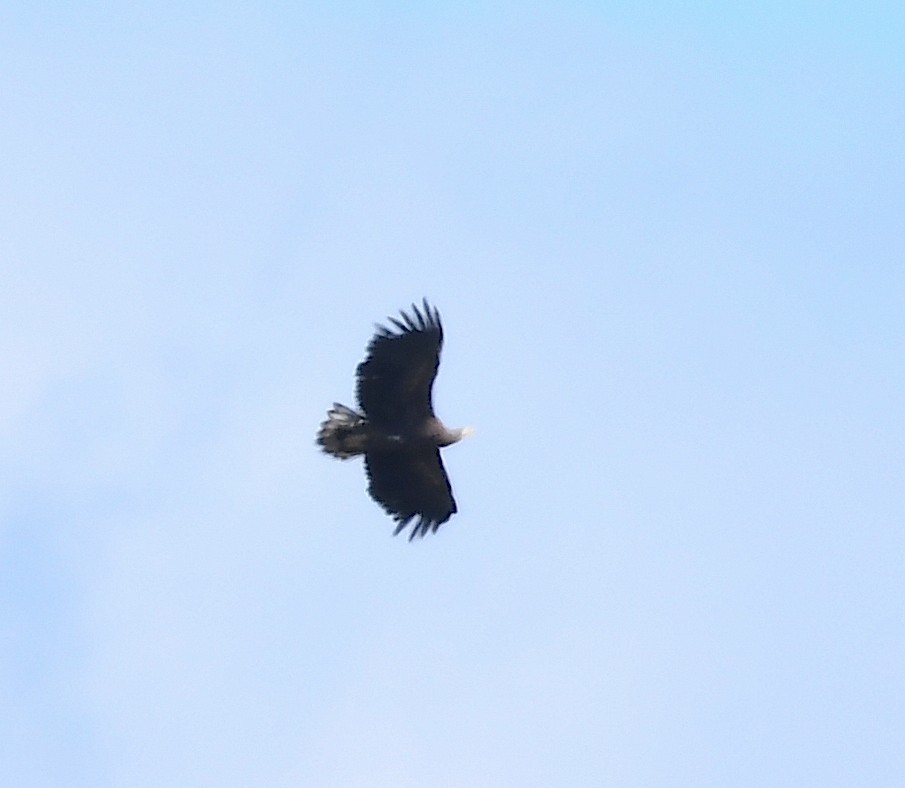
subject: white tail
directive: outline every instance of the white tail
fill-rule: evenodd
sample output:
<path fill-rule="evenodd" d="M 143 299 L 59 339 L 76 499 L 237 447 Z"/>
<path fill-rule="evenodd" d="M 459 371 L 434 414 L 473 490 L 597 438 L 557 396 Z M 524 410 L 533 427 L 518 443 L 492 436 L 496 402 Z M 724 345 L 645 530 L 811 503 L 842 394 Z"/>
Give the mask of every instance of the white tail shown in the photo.
<path fill-rule="evenodd" d="M 327 413 L 328 418 L 322 423 L 317 436 L 317 442 L 324 452 L 340 459 L 347 459 L 365 452 L 367 422 L 364 416 L 349 408 L 339 403 L 334 403 L 332 408 Z"/>

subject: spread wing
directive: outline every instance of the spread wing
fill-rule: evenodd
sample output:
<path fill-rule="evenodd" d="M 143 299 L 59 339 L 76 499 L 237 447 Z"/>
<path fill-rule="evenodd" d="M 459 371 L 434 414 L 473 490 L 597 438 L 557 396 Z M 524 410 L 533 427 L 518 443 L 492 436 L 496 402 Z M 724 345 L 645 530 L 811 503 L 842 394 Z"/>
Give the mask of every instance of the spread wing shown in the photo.
<path fill-rule="evenodd" d="M 457 511 L 450 484 L 441 460 L 439 450 L 431 446 L 411 451 L 387 452 L 369 452 L 364 459 L 369 480 L 369 493 L 398 524 L 394 534 L 398 534 L 416 517 L 409 540 L 417 536 L 423 536 L 430 531 L 434 532 Z"/>
<path fill-rule="evenodd" d="M 433 416 L 431 390 L 438 368 L 443 335 L 439 312 L 424 299 L 422 309 L 412 304 L 412 314 L 401 313 L 401 319 L 389 318 L 393 328 L 379 326 L 367 349 L 367 357 L 357 368 L 357 395 L 360 406 L 370 421 L 376 425 L 393 425 L 426 419 Z"/>

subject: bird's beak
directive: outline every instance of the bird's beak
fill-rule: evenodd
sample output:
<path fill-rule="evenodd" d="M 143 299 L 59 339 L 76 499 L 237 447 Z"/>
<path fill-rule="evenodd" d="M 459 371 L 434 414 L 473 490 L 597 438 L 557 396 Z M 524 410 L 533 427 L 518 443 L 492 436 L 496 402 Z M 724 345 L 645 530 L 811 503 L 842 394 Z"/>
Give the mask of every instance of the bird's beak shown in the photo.
<path fill-rule="evenodd" d="M 461 436 L 463 439 L 468 437 L 472 435 L 476 432 L 476 429 L 472 427 L 464 427 L 462 430 Z"/>

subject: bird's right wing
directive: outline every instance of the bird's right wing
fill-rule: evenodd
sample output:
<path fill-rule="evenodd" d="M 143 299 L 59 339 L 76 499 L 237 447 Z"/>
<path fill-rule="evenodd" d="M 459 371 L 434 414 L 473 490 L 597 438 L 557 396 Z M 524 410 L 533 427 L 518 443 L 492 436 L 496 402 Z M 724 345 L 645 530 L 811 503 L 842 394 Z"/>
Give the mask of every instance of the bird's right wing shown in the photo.
<path fill-rule="evenodd" d="M 376 424 L 397 424 L 415 419 L 427 419 L 433 415 L 431 391 L 438 367 L 443 335 L 439 312 L 424 299 L 423 310 L 412 304 L 412 315 L 401 312 L 401 320 L 389 318 L 396 331 L 381 325 L 369 345 L 366 358 L 357 368 L 357 394 L 359 402 L 369 419 Z"/>

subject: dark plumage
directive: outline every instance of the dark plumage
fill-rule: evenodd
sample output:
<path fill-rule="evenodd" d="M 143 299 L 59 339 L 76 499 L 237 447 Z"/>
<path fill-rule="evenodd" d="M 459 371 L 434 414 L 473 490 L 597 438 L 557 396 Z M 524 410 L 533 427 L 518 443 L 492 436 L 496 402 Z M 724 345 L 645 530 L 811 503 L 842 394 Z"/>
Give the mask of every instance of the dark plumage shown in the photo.
<path fill-rule="evenodd" d="M 317 442 L 324 452 L 342 460 L 364 454 L 370 494 L 397 523 L 395 535 L 413 521 L 410 539 L 434 531 L 457 511 L 450 484 L 441 460 L 439 449 L 457 442 L 472 431 L 468 428 L 448 430 L 434 414 L 432 404 L 432 388 L 439 364 L 443 333 L 439 312 L 424 299 L 422 309 L 413 304 L 411 314 L 401 313 L 401 319 L 389 318 L 392 327 L 379 326 L 367 349 L 367 356 L 357 369 L 357 397 L 361 413 L 336 402 L 318 431 Z"/>

